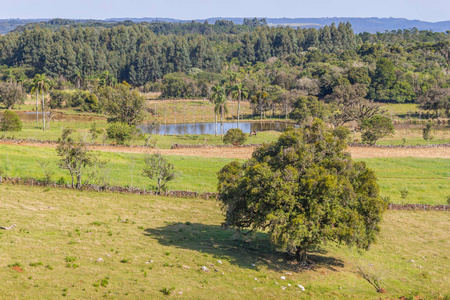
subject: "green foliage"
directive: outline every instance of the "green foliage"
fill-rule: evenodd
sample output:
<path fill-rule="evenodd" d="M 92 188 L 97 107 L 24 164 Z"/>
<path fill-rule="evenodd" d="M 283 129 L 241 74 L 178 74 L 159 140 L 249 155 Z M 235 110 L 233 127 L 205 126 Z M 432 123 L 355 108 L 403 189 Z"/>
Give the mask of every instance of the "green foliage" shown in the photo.
<path fill-rule="evenodd" d="M 423 139 L 427 141 L 429 144 L 429 142 L 433 137 L 431 135 L 432 125 L 431 123 L 427 123 L 423 129 L 422 130 Z"/>
<path fill-rule="evenodd" d="M 156 182 L 156 187 L 155 189 L 158 194 L 161 194 L 162 191 L 167 191 L 168 185 L 167 187 L 168 182 L 174 179 L 176 175 L 175 173 L 174 166 L 170 163 L 159 153 L 156 153 L 152 155 L 145 155 L 144 162 L 143 175 Z"/>
<path fill-rule="evenodd" d="M 161 289 L 161 292 L 165 295 L 171 295 L 171 293 L 176 289 L 173 287 L 169 288 L 165 288 Z"/>
<path fill-rule="evenodd" d="M 294 110 L 289 114 L 290 118 L 295 120 L 299 123 L 303 123 L 309 118 L 319 118 L 323 120 L 326 120 L 330 113 L 329 106 L 322 101 L 318 100 L 317 97 L 311 96 L 306 97 L 302 95 L 294 104 Z"/>
<path fill-rule="evenodd" d="M 24 91 L 22 86 L 16 82 L 12 81 L 13 82 L 0 82 L 0 103 L 1 103 L 6 106 L 5 107 L 9 109 L 14 107 L 17 104 L 23 104 L 26 97 L 26 95 Z"/>
<path fill-rule="evenodd" d="M 223 142 L 226 144 L 232 144 L 236 146 L 241 145 L 247 140 L 247 136 L 248 135 L 244 134 L 242 130 L 238 128 L 233 128 L 235 129 L 229 129 L 225 135 L 224 134 Z"/>
<path fill-rule="evenodd" d="M 112 123 L 106 130 L 108 138 L 113 140 L 117 142 L 116 143 L 120 145 L 124 145 L 127 141 L 131 140 L 131 139 L 136 128 L 125 123 L 117 122 L 116 123 Z"/>
<path fill-rule="evenodd" d="M 345 152 L 346 142 L 334 134 L 318 119 L 301 129 L 287 129 L 276 142 L 265 145 L 257 149 L 250 160 L 243 164 L 232 162 L 221 169 L 218 174 L 218 183 L 219 198 L 226 213 L 225 225 L 240 229 L 267 230 L 273 243 L 283 250 L 295 252 L 297 260 L 306 262 L 306 251 L 312 247 L 328 242 L 344 243 L 366 249 L 375 239 L 382 213 L 386 205 L 379 195 L 379 190 L 374 173 L 362 162 L 356 163 L 351 161 L 350 156 Z"/>
<path fill-rule="evenodd" d="M 71 178 L 71 187 L 74 188 L 80 189 L 94 178 L 97 172 L 96 168 L 94 166 L 106 163 L 98 159 L 98 156 L 93 154 L 87 147 L 86 143 L 83 141 L 77 141 L 70 136 L 71 132 L 70 130 L 64 130 L 62 136 L 58 141 L 58 145 L 56 149 L 56 153 L 60 158 L 59 163 L 59 167 L 69 171 Z M 82 182 L 82 177 L 87 174 L 87 178 Z"/>
<path fill-rule="evenodd" d="M 12 111 L 6 110 L 0 117 L 0 131 L 21 131 L 22 129 L 22 122 L 16 113 Z"/>
<path fill-rule="evenodd" d="M 97 127 L 97 123 L 93 122 L 89 131 L 91 134 L 92 140 L 95 141 L 98 137 L 99 134 L 103 133 L 103 129 L 98 129 Z"/>
<path fill-rule="evenodd" d="M 82 106 L 82 110 L 89 112 L 95 112 L 97 113 L 101 111 L 101 108 L 100 103 L 96 95 L 94 94 L 90 94 L 84 99 L 84 103 Z"/>
<path fill-rule="evenodd" d="M 350 138 L 351 132 L 348 128 L 343 126 L 338 126 L 340 127 L 336 127 L 333 131 L 333 135 L 337 136 L 340 139 L 348 142 Z"/>
<path fill-rule="evenodd" d="M 104 98 L 107 103 L 106 111 L 109 115 L 108 122 L 118 122 L 125 123 L 129 125 L 137 125 L 143 119 L 143 115 L 145 103 L 144 99 L 137 90 L 133 90 L 127 83 L 118 85 L 114 88 L 109 87 L 102 89 L 101 93 L 102 93 L 101 97 Z"/>
<path fill-rule="evenodd" d="M 387 117 L 377 115 L 371 118 L 363 120 L 361 125 L 362 135 L 362 142 L 370 144 L 376 144 L 377 140 L 381 138 L 394 133 L 394 128 L 391 119 Z"/>

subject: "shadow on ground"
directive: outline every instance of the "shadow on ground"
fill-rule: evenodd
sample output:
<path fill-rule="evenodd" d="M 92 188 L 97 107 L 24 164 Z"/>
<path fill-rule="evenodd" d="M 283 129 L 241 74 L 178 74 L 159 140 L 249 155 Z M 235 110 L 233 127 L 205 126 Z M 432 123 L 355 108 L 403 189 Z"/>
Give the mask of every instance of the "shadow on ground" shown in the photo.
<path fill-rule="evenodd" d="M 230 229 L 225 229 L 217 225 L 208 225 L 196 223 L 176 223 L 162 227 L 145 229 L 144 234 L 157 240 L 161 245 L 193 250 L 203 253 L 207 253 L 218 259 L 226 259 L 231 263 L 243 268 L 255 269 L 254 264 L 258 267 L 263 265 L 270 269 L 277 271 L 283 271 L 287 270 L 298 271 L 302 269 L 296 262 L 293 256 L 276 250 L 271 245 L 267 233 L 258 233 L 250 238 L 242 236 L 235 231 Z M 325 256 L 327 252 L 323 250 L 319 250 L 308 253 L 308 257 L 317 264 L 316 266 L 320 268 L 327 268 L 333 270 L 337 267 L 343 267 L 343 261 L 334 258 Z"/>

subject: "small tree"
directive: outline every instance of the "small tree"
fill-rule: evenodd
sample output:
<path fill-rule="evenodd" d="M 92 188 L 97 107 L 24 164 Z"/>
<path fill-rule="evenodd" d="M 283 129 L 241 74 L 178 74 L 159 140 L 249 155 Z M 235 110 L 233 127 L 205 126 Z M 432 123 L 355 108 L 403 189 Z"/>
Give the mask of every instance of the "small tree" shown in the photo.
<path fill-rule="evenodd" d="M 7 109 L 11 109 L 12 108 L 17 104 L 23 104 L 26 97 L 26 95 L 21 85 L 15 82 L 3 82 L 1 83 L 0 84 L 0 103 L 3 103 Z"/>
<path fill-rule="evenodd" d="M 379 115 L 377 115 L 371 118 L 363 120 L 361 125 L 362 135 L 362 141 L 369 144 L 373 145 L 381 138 L 394 133 L 394 128 L 391 119 Z"/>
<path fill-rule="evenodd" d="M 251 232 L 258 230 L 264 230 L 269 233 L 271 239 L 280 249 L 294 252 L 298 262 L 307 263 L 307 251 L 311 248 L 327 242 L 343 243 L 365 249 L 374 241 L 379 228 L 379 223 L 386 204 L 379 195 L 379 190 L 374 172 L 368 169 L 364 162 L 352 162 L 350 156 L 345 152 L 346 142 L 326 128 L 323 122 L 317 119 L 311 124 L 307 124 L 304 129 L 287 129 L 276 142 L 263 145 L 254 152 L 252 158 L 242 165 L 236 161 L 228 164 L 219 171 L 218 195 L 226 215 L 226 220 L 224 225 L 241 229 L 247 229 Z"/>
<path fill-rule="evenodd" d="M 155 189 L 158 194 L 161 194 L 162 191 L 166 191 L 168 182 L 174 179 L 176 175 L 173 165 L 167 162 L 164 158 L 160 153 L 156 153 L 152 155 L 146 155 L 144 159 L 144 164 L 143 175 L 156 182 L 156 187 Z"/>
<path fill-rule="evenodd" d="M 432 125 L 431 123 L 427 123 L 425 127 L 424 127 L 422 131 L 424 140 L 428 141 L 427 142 L 428 145 L 429 143 L 429 142 L 433 137 L 431 135 Z"/>
<path fill-rule="evenodd" d="M 127 141 L 131 140 L 134 130 L 135 132 L 134 126 L 131 126 L 125 123 L 113 123 L 106 130 L 108 138 L 113 140 L 117 142 L 116 143 L 120 145 L 124 145 Z"/>
<path fill-rule="evenodd" d="M 8 110 L 3 113 L 0 117 L 0 130 L 3 131 L 21 131 L 22 129 L 22 122 L 16 113 Z"/>
<path fill-rule="evenodd" d="M 137 125 L 143 118 L 143 114 L 145 107 L 145 99 L 141 96 L 137 90 L 132 90 L 129 85 L 124 84 L 120 84 L 115 88 L 106 87 L 102 92 L 102 97 L 105 97 L 107 101 L 106 110 L 109 116 L 108 121 L 115 122 L 121 122 L 126 123 L 129 125 Z"/>
<path fill-rule="evenodd" d="M 237 128 L 233 129 L 229 129 L 225 135 L 223 139 L 223 142 L 226 144 L 232 144 L 236 146 L 243 144 L 247 139 L 247 135 L 243 133 L 243 132 L 241 129 Z"/>
<path fill-rule="evenodd" d="M 94 143 L 96 141 L 99 135 L 103 133 L 103 129 L 99 129 L 97 128 L 97 124 L 94 122 L 91 126 L 91 128 L 89 132 L 91 133 L 91 139 Z"/>
<path fill-rule="evenodd" d="M 75 141 L 70 135 L 72 130 L 65 129 L 61 137 L 58 141 L 58 145 L 56 149 L 57 154 L 60 158 L 59 164 L 60 168 L 68 170 L 71 176 L 71 187 L 74 188 L 80 189 L 94 178 L 96 174 L 96 166 L 100 164 L 104 164 L 105 162 L 100 161 L 98 157 L 88 150 L 86 143 L 82 141 Z M 86 179 L 82 182 L 82 177 L 86 175 Z"/>

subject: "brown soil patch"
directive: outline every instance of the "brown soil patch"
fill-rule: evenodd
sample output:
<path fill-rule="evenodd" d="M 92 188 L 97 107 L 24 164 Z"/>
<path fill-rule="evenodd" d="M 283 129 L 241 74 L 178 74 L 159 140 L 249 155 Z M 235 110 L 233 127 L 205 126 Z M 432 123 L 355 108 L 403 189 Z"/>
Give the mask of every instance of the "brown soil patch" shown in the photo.
<path fill-rule="evenodd" d="M 419 148 L 382 148 L 360 147 L 350 147 L 349 150 L 353 158 L 365 158 L 388 157 L 407 157 L 430 158 L 450 158 L 450 148 L 448 147 Z"/>
<path fill-rule="evenodd" d="M 23 271 L 20 267 L 16 266 L 15 266 L 13 267 L 12 268 L 12 269 L 20 273 L 20 272 L 24 272 Z"/>
<path fill-rule="evenodd" d="M 155 153 L 158 151 L 164 155 L 196 156 L 203 157 L 214 157 L 223 158 L 246 159 L 250 158 L 255 148 L 251 147 L 252 148 L 217 148 L 213 147 L 209 148 L 190 148 L 168 149 L 156 149 L 136 147 L 125 147 L 103 146 L 93 146 L 89 148 L 96 151 L 108 152 L 131 153 Z M 450 158 L 450 147 L 418 148 L 381 148 L 359 147 L 349 147 L 348 150 L 353 158 L 366 158 L 389 157 L 407 157 L 430 158 Z M 55 148 L 56 144 L 20 143 L 6 142 L 2 141 L 0 144 L 11 145 L 19 145 L 37 147 Z"/>

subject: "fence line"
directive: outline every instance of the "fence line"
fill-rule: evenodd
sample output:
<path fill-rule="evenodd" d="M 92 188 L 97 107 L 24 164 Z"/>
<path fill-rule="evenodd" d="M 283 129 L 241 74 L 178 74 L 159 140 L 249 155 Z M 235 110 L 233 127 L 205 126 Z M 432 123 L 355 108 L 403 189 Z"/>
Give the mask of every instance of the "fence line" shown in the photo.
<path fill-rule="evenodd" d="M 90 191 L 102 192 L 123 193 L 141 195 L 158 195 L 153 191 L 137 188 L 114 186 L 102 186 L 90 184 L 83 187 L 83 190 Z M 33 179 L 24 179 L 17 177 L 0 177 L 0 183 L 16 185 L 36 186 L 43 187 L 51 187 L 63 189 L 71 189 L 71 185 L 61 185 L 54 183 L 48 183 Z M 450 211 L 450 205 L 438 205 L 416 204 L 398 204 L 388 203 L 387 210 L 413 210 L 436 211 Z M 217 199 L 217 193 L 200 193 L 189 191 L 169 191 L 163 195 L 168 196 L 186 198 Z"/>

